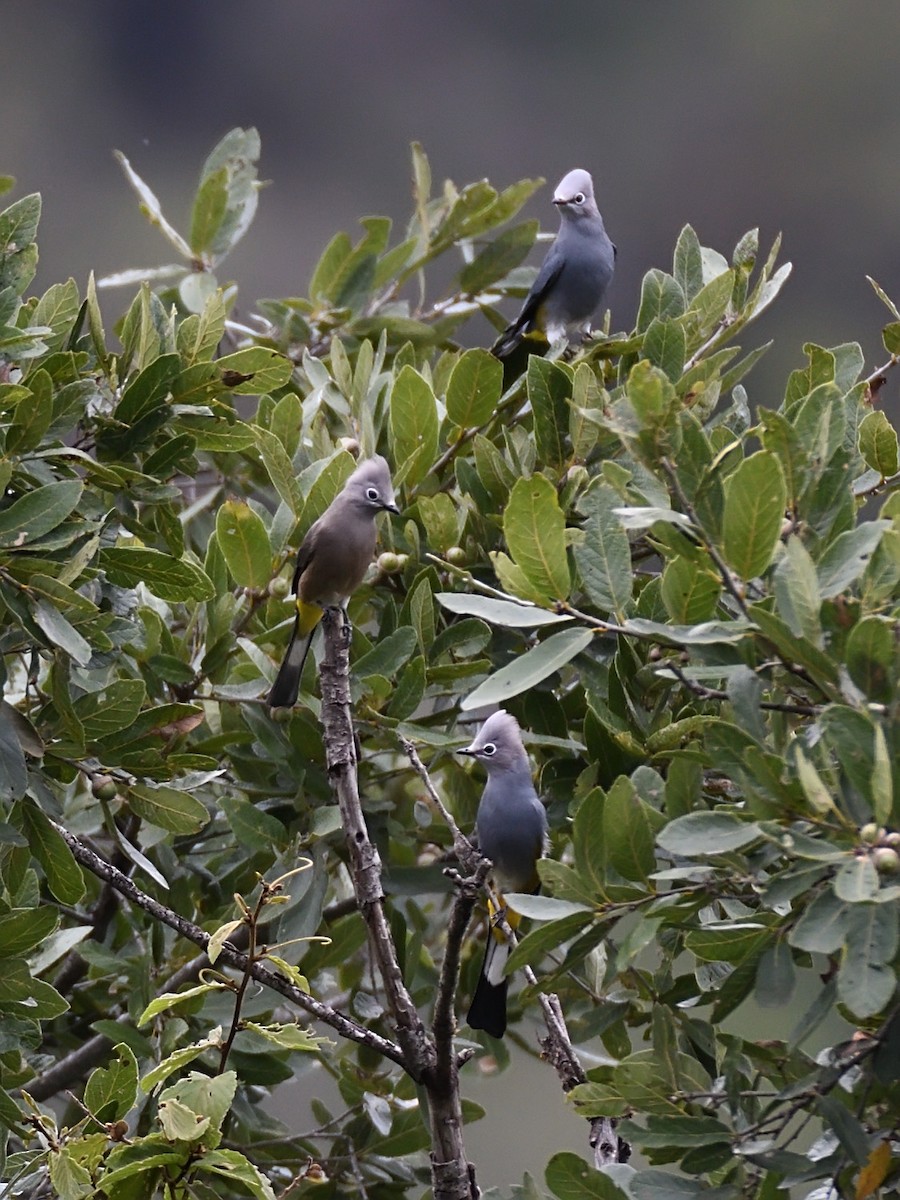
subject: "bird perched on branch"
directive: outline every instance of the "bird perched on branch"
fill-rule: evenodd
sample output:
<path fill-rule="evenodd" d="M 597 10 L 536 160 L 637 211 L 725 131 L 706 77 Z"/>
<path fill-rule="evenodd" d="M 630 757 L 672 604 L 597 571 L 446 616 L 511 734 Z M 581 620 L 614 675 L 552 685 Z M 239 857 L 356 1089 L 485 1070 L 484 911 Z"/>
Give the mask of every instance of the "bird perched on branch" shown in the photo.
<path fill-rule="evenodd" d="M 502 899 L 505 892 L 533 893 L 540 889 L 536 863 L 544 851 L 547 834 L 547 815 L 533 784 L 529 760 L 521 739 L 518 723 L 510 713 L 500 710 L 487 719 L 471 745 L 456 752 L 475 758 L 486 767 L 488 777 L 477 812 L 476 827 L 480 852 L 493 863 L 492 878 L 495 899 L 489 900 L 490 921 L 483 965 L 467 1019 L 472 1028 L 481 1029 L 496 1037 L 502 1037 L 505 1031 L 508 982 L 504 969 L 512 946 L 498 923 L 501 918 L 514 930 L 521 918 Z"/>
<path fill-rule="evenodd" d="M 348 599 L 361 583 L 373 558 L 376 542 L 376 518 L 382 510 L 398 513 L 388 464 L 383 457 L 376 455 L 358 465 L 334 500 L 307 532 L 298 551 L 292 589 L 296 597 L 296 614 L 290 640 L 275 681 L 268 694 L 267 703 L 271 708 L 292 707 L 297 700 L 302 672 L 315 630 L 326 608 L 339 607 L 344 611 Z"/>
<path fill-rule="evenodd" d="M 564 176 L 555 190 L 553 201 L 560 213 L 560 227 L 518 316 L 499 337 L 490 351 L 504 361 L 511 356 L 526 338 L 545 339 L 551 343 L 564 337 L 579 345 L 589 332 L 592 318 L 602 307 L 614 270 L 616 248 L 608 236 L 595 201 L 592 177 L 586 170 L 576 169 Z"/>

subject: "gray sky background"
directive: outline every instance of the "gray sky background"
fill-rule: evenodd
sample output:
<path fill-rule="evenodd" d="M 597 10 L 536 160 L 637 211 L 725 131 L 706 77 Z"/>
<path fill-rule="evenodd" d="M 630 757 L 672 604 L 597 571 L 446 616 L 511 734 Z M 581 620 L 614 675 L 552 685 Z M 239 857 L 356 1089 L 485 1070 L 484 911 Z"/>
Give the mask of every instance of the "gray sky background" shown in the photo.
<path fill-rule="evenodd" d="M 319 252 L 333 233 L 372 213 L 391 215 L 401 230 L 410 212 L 408 143 L 423 142 L 437 182 L 448 176 L 460 184 L 486 176 L 501 186 L 525 176 L 545 176 L 548 184 L 527 210 L 555 228 L 549 197 L 556 179 L 575 165 L 592 170 L 606 223 L 620 250 L 611 297 L 614 329 L 632 326 L 642 274 L 652 265 L 669 266 L 677 231 L 690 220 L 704 243 L 728 253 L 744 230 L 759 225 L 764 248 L 780 229 L 795 272 L 785 292 L 745 345 L 775 336 L 778 344 L 748 382 L 752 401 L 775 407 L 804 342 L 861 341 L 870 368 L 885 360 L 878 330 L 890 318 L 864 279 L 869 273 L 900 300 L 900 240 L 898 226 L 900 111 L 894 83 L 900 12 L 895 0 L 757 0 L 740 4 L 723 0 L 534 0 L 431 0 L 211 0 L 5 0 L 0 17 L 5 42 L 0 168 L 44 196 L 38 287 L 73 274 L 82 286 L 87 275 L 170 261 L 169 249 L 141 218 L 110 151 L 119 147 L 157 191 L 171 220 L 185 227 L 200 162 L 217 139 L 234 124 L 257 125 L 262 137 L 261 175 L 269 180 L 254 227 L 228 263 L 246 309 L 258 297 L 303 294 Z M 890 405 L 899 391 L 893 379 L 885 394 Z"/>

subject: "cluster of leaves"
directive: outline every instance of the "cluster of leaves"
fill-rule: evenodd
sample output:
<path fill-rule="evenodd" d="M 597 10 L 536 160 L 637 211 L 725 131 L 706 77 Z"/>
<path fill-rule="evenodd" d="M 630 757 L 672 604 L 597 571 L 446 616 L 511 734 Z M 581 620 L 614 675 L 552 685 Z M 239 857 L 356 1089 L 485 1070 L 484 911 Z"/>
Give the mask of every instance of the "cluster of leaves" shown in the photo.
<path fill-rule="evenodd" d="M 263 703 L 289 629 L 291 549 L 340 489 L 358 452 L 387 454 L 404 512 L 381 528 L 386 553 L 353 602 L 353 667 L 367 820 L 382 847 L 405 983 L 426 1016 L 434 993 L 449 894 L 437 863 L 450 842 L 398 748 L 401 735 L 430 750 L 432 775 L 464 828 L 472 823 L 480 784 L 452 756 L 460 713 L 500 702 L 520 718 L 549 804 L 553 849 L 541 867 L 545 895 L 518 900 L 531 925 L 512 957 L 560 995 L 573 1038 L 606 1060 L 571 1097 L 583 1115 L 631 1116 L 622 1130 L 653 1164 L 678 1164 L 679 1175 L 619 1166 L 607 1177 L 562 1154 L 547 1169 L 556 1196 L 781 1195 L 796 1184 L 830 1182 L 858 1196 L 898 1194 L 898 914 L 900 893 L 896 609 L 900 564 L 897 434 L 873 402 L 858 346 L 808 347 L 778 409 L 751 409 L 742 382 L 765 347 L 742 354 L 733 338 L 776 297 L 789 272 L 748 233 L 728 261 L 683 230 L 671 269 L 645 276 L 633 331 L 596 338 L 572 360 L 555 347 L 512 382 L 488 353 L 452 342 L 474 313 L 499 327 L 498 300 L 524 292 L 536 221 L 508 227 L 540 181 L 432 190 L 426 157 L 413 148 L 415 215 L 395 246 L 387 219 L 367 218 L 357 244 L 342 232 L 327 246 L 304 298 L 260 303 L 254 333 L 228 316 L 235 293 L 214 276 L 256 208 L 256 132 L 234 130 L 206 160 L 186 239 L 126 162 L 144 209 L 185 259 L 161 293 L 143 282 L 109 344 L 93 279 L 82 296 L 72 279 L 30 299 L 40 198 L 27 196 L 0 214 L 0 607 L 0 958 L 0 1117 L 14 1140 L 4 1173 L 25 1191 L 46 1172 L 64 1200 L 102 1192 L 126 1200 L 167 1179 L 171 1193 L 215 1194 L 214 1174 L 259 1197 L 290 1181 L 343 1191 L 395 1196 L 427 1179 L 428 1131 L 411 1081 L 370 1049 L 347 1041 L 321 1048 L 266 991 L 245 1000 L 226 1050 L 219 1028 L 235 1018 L 234 988 L 205 978 L 174 1005 L 167 980 L 188 981 L 194 948 L 78 866 L 59 828 L 89 840 L 155 898 L 222 939 L 247 921 L 263 878 L 289 873 L 302 851 L 312 864 L 282 897 L 267 934 L 287 975 L 376 1033 L 392 1034 L 366 964 L 364 921 L 347 902 L 346 852 L 324 765 L 312 660 L 301 706 L 276 723 Z M 313 1103 L 317 1129 L 300 1136 L 265 1114 L 259 1100 L 313 1051 L 338 1085 L 343 1111 Z M 108 1063 L 89 1076 L 81 1107 L 53 1117 L 40 1103 L 87 1073 L 73 1053 L 93 1032 Z M 751 996 L 785 1027 L 762 1041 L 721 1023 Z M 446 295 L 428 298 L 426 266 L 449 253 L 461 259 Z M 856 1033 L 847 1043 L 804 1049 L 835 1008 Z M 788 1007 L 800 983 L 815 996 L 802 1016 Z M 883 331 L 892 363 L 900 347 L 900 318 Z M 477 943 L 462 966 L 467 991 L 480 963 Z"/>

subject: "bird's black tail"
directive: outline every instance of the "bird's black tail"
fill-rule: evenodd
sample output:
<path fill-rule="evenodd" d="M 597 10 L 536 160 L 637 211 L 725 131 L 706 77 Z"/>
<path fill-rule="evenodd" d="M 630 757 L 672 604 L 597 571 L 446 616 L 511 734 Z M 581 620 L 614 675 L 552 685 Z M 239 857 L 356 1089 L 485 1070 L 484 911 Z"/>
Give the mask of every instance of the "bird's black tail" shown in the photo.
<path fill-rule="evenodd" d="M 267 704 L 272 708 L 293 707 L 298 697 L 302 673 L 315 631 L 315 627 L 304 637 L 300 632 L 300 613 L 296 616 L 290 640 L 276 678 L 267 696 Z"/>
<path fill-rule="evenodd" d="M 495 930 L 489 921 L 487 941 L 483 963 L 476 988 L 467 1016 L 467 1022 L 474 1029 L 480 1029 L 499 1039 L 504 1035 L 507 1023 L 507 997 L 509 980 L 504 974 L 506 962 L 510 952 L 510 946 L 506 939 Z"/>

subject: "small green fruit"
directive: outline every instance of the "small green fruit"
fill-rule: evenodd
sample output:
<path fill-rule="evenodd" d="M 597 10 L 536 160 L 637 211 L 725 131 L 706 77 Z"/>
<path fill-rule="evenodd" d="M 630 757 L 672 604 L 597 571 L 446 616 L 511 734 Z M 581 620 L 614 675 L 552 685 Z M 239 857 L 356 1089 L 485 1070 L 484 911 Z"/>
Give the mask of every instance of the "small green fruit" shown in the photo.
<path fill-rule="evenodd" d="M 860 840 L 867 844 L 873 844 L 877 841 L 879 834 L 879 828 L 875 822 L 869 822 L 860 828 L 859 833 Z"/>
<path fill-rule="evenodd" d="M 268 588 L 269 594 L 276 599 L 283 599 L 287 597 L 291 590 L 290 581 L 284 576 L 280 575 L 270 581 Z"/>
<path fill-rule="evenodd" d="M 94 796 L 99 799 L 107 802 L 115 799 L 118 793 L 117 785 L 113 779 L 107 775 L 101 774 L 95 774 L 91 779 L 91 790 Z"/>
<path fill-rule="evenodd" d="M 377 563 L 379 570 L 386 574 L 396 574 L 402 569 L 400 556 L 394 552 L 386 551 L 379 556 Z"/>
<path fill-rule="evenodd" d="M 445 556 L 446 560 L 451 564 L 457 566 L 464 566 L 467 560 L 467 555 L 465 549 L 459 546 L 453 546 L 447 549 Z"/>
<path fill-rule="evenodd" d="M 878 872 L 887 875 L 895 875 L 900 873 L 900 856 L 895 849 L 885 846 L 879 846 L 872 853 L 872 860 Z"/>

